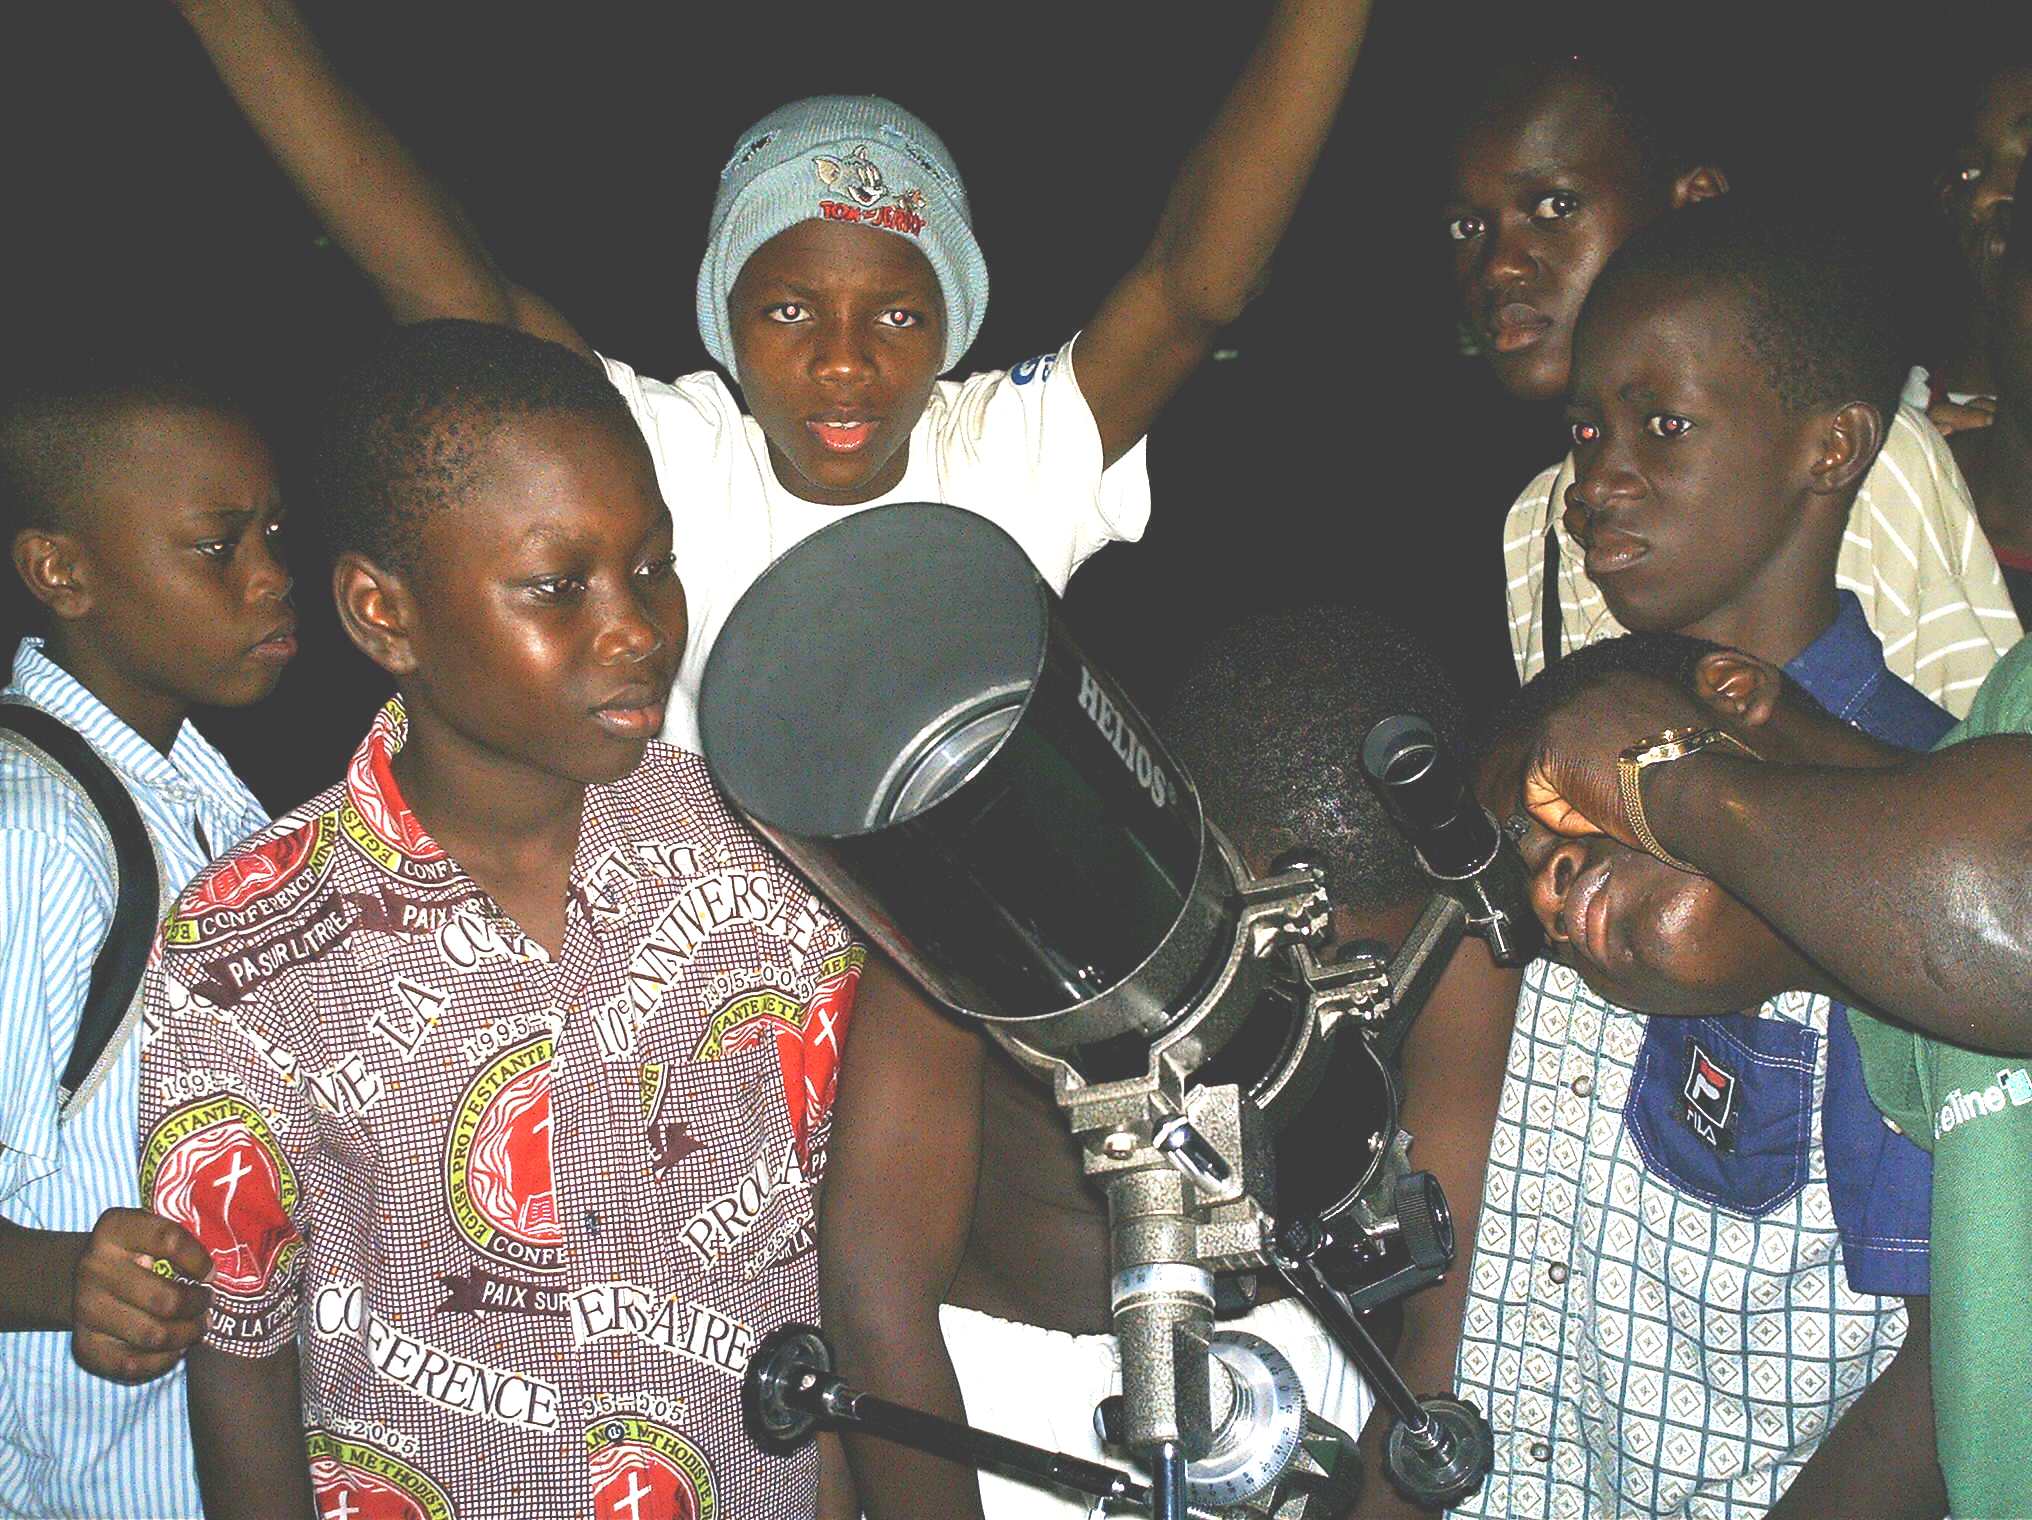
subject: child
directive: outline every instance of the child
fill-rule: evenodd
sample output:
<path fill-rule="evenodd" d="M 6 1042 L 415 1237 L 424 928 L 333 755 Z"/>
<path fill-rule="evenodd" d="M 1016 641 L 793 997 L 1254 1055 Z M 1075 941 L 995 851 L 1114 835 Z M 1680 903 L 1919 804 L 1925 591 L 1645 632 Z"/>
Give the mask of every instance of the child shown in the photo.
<path fill-rule="evenodd" d="M 1924 1193 L 1916 1219 L 1886 1151 L 1902 1142 L 1867 1109 L 1834 982 L 1712 882 L 1602 837 L 1562 841 L 1523 818 L 1514 820 L 1549 949 L 1526 973 L 1481 1208 L 1458 1371 L 1459 1392 L 1486 1408 L 1498 1435 L 1495 1475 L 1461 1514 L 1760 1514 L 1778 1502 L 1788 1515 L 1939 1515 L 1945 1499 L 1930 1448 L 1926 1334 Z M 1705 641 L 1669 634 L 1630 635 L 1580 649 L 1533 680 L 1497 725 L 1489 788 L 1504 809 L 1517 806 L 1523 741 L 1550 715 L 1602 681 L 1633 676 L 1670 686 L 1708 722 L 1773 755 L 1812 746 L 1852 764 L 1886 765 L 1897 752 L 1816 706 L 1813 697 L 1884 736 L 1872 695 L 1895 682 L 1859 621 L 1842 658 L 1775 666 Z"/>
<path fill-rule="evenodd" d="M 707 350 L 740 383 L 748 414 L 712 371 L 658 383 L 611 359 L 602 362 L 643 429 L 674 512 L 693 626 L 668 735 L 695 747 L 690 701 L 717 630 L 739 595 L 776 555 L 844 512 L 890 500 L 943 500 L 990 516 L 1021 542 L 1056 590 L 1102 544 L 1141 536 L 1150 505 L 1141 438 L 1259 285 L 1325 140 L 1367 23 L 1368 0 L 1278 0 L 1260 44 L 1204 139 L 1182 165 L 1152 245 L 1075 340 L 1011 370 L 940 382 L 965 354 L 984 316 L 989 287 L 964 185 L 940 138 L 909 112 L 876 97 L 823 96 L 782 107 L 741 135 L 721 176 L 696 287 L 697 322 Z M 298 16 L 281 0 L 180 0 L 242 112 L 399 320 L 455 315 L 516 325 L 592 353 L 558 313 L 502 277 L 453 204 L 331 72 Z"/>
<path fill-rule="evenodd" d="M 1562 57 L 1507 66 L 1455 144 L 1453 189 L 1445 212 L 1465 318 L 1487 339 L 1496 378 L 1518 399 L 1551 400 L 1571 383 L 1571 342 L 1583 301 L 1606 260 L 1632 232 L 1726 191 L 1726 177 L 1674 138 L 1678 121 L 1647 82 L 1596 57 Z M 1895 673 L 1950 709 L 1964 707 L 1997 655 L 2018 639 L 2021 630 L 1942 440 L 1917 410 L 1884 408 L 1882 455 L 1863 479 L 1839 546 L 1838 584 L 1857 595 Z M 1558 530 L 1576 463 L 1572 458 L 1536 476 L 1509 511 L 1503 534 L 1512 651 L 1525 680 L 1561 651 L 1621 631 L 1574 542 Z M 1548 597 L 1547 562 L 1556 568 Z"/>
<path fill-rule="evenodd" d="M 142 1211 L 133 1160 L 139 1048 L 130 1019 L 109 1041 L 103 1076 L 60 1118 L 59 1082 L 75 1045 L 94 963 L 113 920 L 116 887 L 102 823 L 75 791 L 17 748 L 0 742 L 0 1320 L 0 1459 L 0 1509 L 39 1516 L 199 1516 L 186 1424 L 182 1353 L 201 1330 L 209 1259 L 186 1230 Z M 186 381 L 99 376 L 87 384 L 50 383 L 0 409 L 0 511 L 15 568 L 44 631 L 16 651 L 4 699 L 38 708 L 82 736 L 126 789 L 149 835 L 167 891 L 196 874 L 214 854 L 267 821 L 258 802 L 187 718 L 193 704 L 245 706 L 269 694 L 296 648 L 288 578 L 275 549 L 282 511 L 269 449 L 243 414 Z"/>
<path fill-rule="evenodd" d="M 2002 250 L 1991 278 L 1987 320 L 1987 356 L 1997 393 L 1995 420 L 1990 426 L 1956 432 L 1949 443 L 1970 484 L 1979 518 L 1996 554 L 2012 596 L 2022 613 L 2032 609 L 2032 256 L 2031 239 L 2019 238 Z M 2020 189 L 2032 188 L 2021 171 L 2017 184 Z"/>
<path fill-rule="evenodd" d="M 653 744 L 685 639 L 685 606 L 650 456 L 615 390 L 568 350 L 501 326 L 445 321 L 407 328 L 348 382 L 327 422 L 315 472 L 343 627 L 398 686 L 339 784 L 225 857 L 173 909 L 146 1000 L 155 1031 L 143 1055 L 142 1183 L 153 1207 L 201 1239 L 217 1268 L 205 1341 L 191 1353 L 192 1427 L 208 1510 L 243 1515 L 353 1512 L 381 1503 L 464 1517 L 612 1513 L 808 1517 L 818 1477 L 815 1457 L 765 1464 L 739 1424 L 739 1374 L 761 1334 L 817 1313 L 813 1197 L 824 1164 L 834 1056 L 864 957 L 830 913 L 717 799 L 699 759 Z"/>
<path fill-rule="evenodd" d="M 1052 1449 L 1102 1457 L 1092 1426 L 1093 1405 L 1119 1386 L 1118 1354 L 1108 1330 L 1108 1234 L 1103 1200 L 1083 1177 L 1077 1148 L 1047 1090 L 969 1028 L 912 1000 L 856 1016 L 819 1247 L 827 1325 L 856 1386 Z M 1416 709 L 1450 732 L 1458 726 L 1455 700 L 1429 655 L 1385 623 L 1346 608 L 1322 607 L 1253 618 L 1222 633 L 1191 663 L 1160 727 L 1212 819 L 1258 871 L 1296 846 L 1326 867 L 1338 938 L 1404 938 L 1429 894 L 1429 883 L 1359 777 L 1359 744 L 1375 719 Z M 1413 1162 L 1452 1188 L 1461 1228 L 1472 1229 L 1472 1190 L 1479 1184 L 1516 980 L 1472 944 L 1446 970 L 1404 1053 Z M 1052 1492 L 886 1445 L 848 1439 L 868 1515 L 1079 1516 L 1091 1506 Z M 1267 1299 L 1235 1324 L 1266 1338 L 1290 1356 L 1313 1412 L 1359 1435 L 1374 1399 L 1298 1301 Z M 1458 1279 L 1406 1302 L 1403 1367 L 1416 1386 L 1438 1386 L 1450 1372 L 1459 1315 Z M 1366 1428 L 1371 1477 L 1364 1501 L 1388 1497 L 1377 1468 L 1387 1417 Z M 1464 1064 L 1484 1073 L 1479 1089 L 1455 1075 Z"/>
<path fill-rule="evenodd" d="M 1907 382 L 1906 399 L 1926 406 L 1943 432 L 1952 433 L 1989 426 L 1997 393 L 1988 334 L 2013 206 L 2013 189 L 2032 142 L 2032 63 L 2021 60 L 1988 70 L 1962 136 L 1937 184 L 1940 205 L 1964 276 L 1960 293 L 1964 327 L 1956 342 L 1937 358 L 1935 372 L 1916 366 Z"/>

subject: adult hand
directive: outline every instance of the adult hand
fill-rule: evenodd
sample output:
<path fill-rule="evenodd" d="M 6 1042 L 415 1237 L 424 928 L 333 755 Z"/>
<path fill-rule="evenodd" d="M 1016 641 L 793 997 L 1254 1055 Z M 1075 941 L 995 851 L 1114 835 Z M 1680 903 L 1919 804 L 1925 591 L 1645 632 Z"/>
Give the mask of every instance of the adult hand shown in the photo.
<path fill-rule="evenodd" d="M 213 1263 L 207 1249 L 181 1226 L 144 1210 L 117 1208 L 102 1213 L 79 1260 L 74 1277 L 73 1356 L 86 1370 L 118 1382 L 144 1382 L 172 1369 L 203 1332 L 209 1291 L 201 1285 L 212 1277 Z M 164 1263 L 176 1276 L 164 1275 Z"/>
<path fill-rule="evenodd" d="M 1995 419 L 1996 401 L 1993 397 L 1973 396 L 1966 404 L 1944 399 L 1929 406 L 1927 416 L 1942 436 L 1949 436 L 1957 432 L 1991 427 Z"/>
<path fill-rule="evenodd" d="M 1622 750 L 1667 728 L 1708 727 L 1716 720 L 1690 694 L 1658 680 L 1630 675 L 1612 675 L 1591 684 L 1546 719 L 1524 748 L 1521 786 L 1523 806 L 1545 827 L 1563 835 L 1607 834 L 1634 849 L 1642 849 L 1624 813 L 1617 787 L 1617 762 Z"/>

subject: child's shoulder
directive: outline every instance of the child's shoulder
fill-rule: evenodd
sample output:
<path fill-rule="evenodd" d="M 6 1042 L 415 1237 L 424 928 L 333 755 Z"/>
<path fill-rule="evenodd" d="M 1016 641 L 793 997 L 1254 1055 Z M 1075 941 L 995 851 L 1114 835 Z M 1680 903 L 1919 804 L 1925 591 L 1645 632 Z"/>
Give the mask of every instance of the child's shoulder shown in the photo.
<path fill-rule="evenodd" d="M 12 745 L 0 741 L 0 836 L 6 836 L 18 848 L 33 848 L 43 856 L 71 854 L 86 860 L 104 853 L 104 829 L 92 807 L 73 785 L 52 772 L 47 766 Z"/>
<path fill-rule="evenodd" d="M 342 781 L 253 833 L 214 860 L 179 893 L 164 924 L 165 945 L 170 954 L 304 912 L 319 896 L 337 852 L 346 787 Z"/>

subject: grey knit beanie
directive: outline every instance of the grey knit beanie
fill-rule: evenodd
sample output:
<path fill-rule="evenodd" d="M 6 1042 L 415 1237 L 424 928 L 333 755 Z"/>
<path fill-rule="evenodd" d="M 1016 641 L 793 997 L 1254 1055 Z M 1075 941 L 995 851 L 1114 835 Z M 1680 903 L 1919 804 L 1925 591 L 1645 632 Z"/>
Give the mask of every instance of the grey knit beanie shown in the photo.
<path fill-rule="evenodd" d="M 771 113 L 743 134 L 720 179 L 696 290 L 698 328 L 709 354 L 738 379 L 728 318 L 728 294 L 745 262 L 764 242 L 803 220 L 824 218 L 873 227 L 907 238 L 927 256 L 944 296 L 945 346 L 940 372 L 953 369 L 977 335 L 988 303 L 988 272 L 971 227 L 967 193 L 945 144 L 921 120 L 892 102 L 873 96 L 818 96 L 794 102 Z"/>

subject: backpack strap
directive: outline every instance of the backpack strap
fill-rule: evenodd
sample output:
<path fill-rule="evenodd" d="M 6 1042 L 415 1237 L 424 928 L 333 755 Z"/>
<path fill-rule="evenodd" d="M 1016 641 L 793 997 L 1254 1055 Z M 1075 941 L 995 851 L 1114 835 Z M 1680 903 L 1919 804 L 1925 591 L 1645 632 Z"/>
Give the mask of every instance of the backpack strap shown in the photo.
<path fill-rule="evenodd" d="M 138 1010 L 138 994 L 161 914 L 161 874 L 155 846 L 126 787 L 80 734 L 40 708 L 10 699 L 0 700 L 0 740 L 32 758 L 84 800 L 98 822 L 114 866 L 117 896 L 108 932 L 95 957 L 76 1038 L 60 1084 L 60 1120 L 67 1120 L 90 1096 L 118 1056 Z"/>
<path fill-rule="evenodd" d="M 1561 548 L 1558 535 L 1558 522 L 1556 517 L 1548 527 L 1544 538 L 1543 577 L 1541 600 L 1541 643 L 1544 667 L 1549 667 L 1563 656 L 1563 624 L 1559 580 L 1561 564 Z"/>

